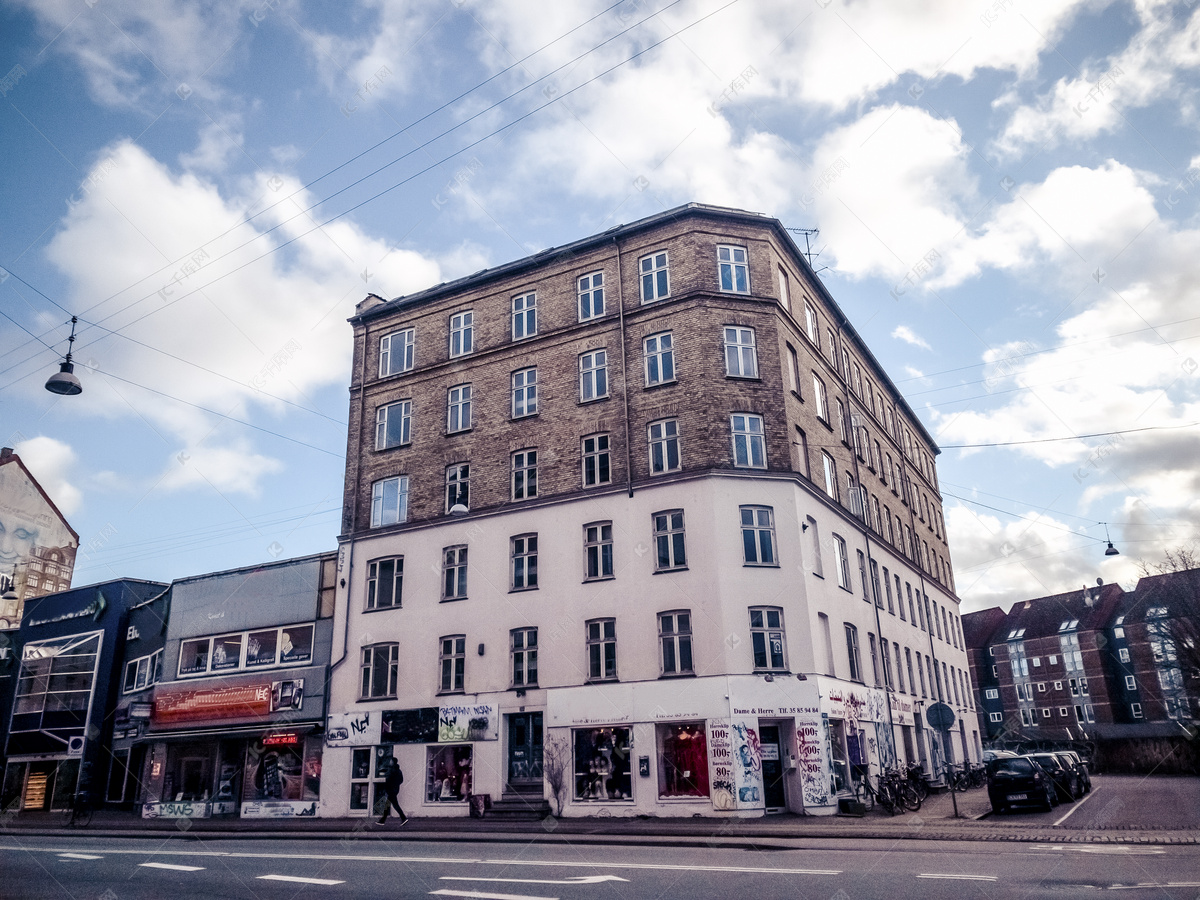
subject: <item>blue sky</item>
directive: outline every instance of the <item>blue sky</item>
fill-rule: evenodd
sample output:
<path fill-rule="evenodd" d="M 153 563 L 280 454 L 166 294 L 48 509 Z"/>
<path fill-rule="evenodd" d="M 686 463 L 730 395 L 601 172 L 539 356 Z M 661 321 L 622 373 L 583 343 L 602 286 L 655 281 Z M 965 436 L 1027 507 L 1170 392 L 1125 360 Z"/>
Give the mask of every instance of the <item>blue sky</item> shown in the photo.
<path fill-rule="evenodd" d="M 1133 586 L 1138 562 L 1196 542 L 1200 393 L 1196 260 L 1200 149 L 1196 141 L 1200 14 L 1191 4 L 929 0 L 626 0 L 622 3 L 358 2 L 331 8 L 288 2 L 126 3 L 109 0 L 0 2 L 0 125 L 5 153 L 0 209 L 0 441 L 17 449 L 81 534 L 76 584 L 126 576 L 163 580 L 334 548 L 339 523 L 353 306 L 368 292 L 398 296 L 694 200 L 765 212 L 796 228 L 817 228 L 821 276 L 938 441 L 946 449 L 938 460 L 957 582 L 967 610 L 1076 588 L 1099 577 Z M 74 352 L 85 393 L 60 399 L 41 388 L 65 348 L 70 315 L 81 318 Z M 1122 554 L 1105 559 L 1103 521 Z"/>

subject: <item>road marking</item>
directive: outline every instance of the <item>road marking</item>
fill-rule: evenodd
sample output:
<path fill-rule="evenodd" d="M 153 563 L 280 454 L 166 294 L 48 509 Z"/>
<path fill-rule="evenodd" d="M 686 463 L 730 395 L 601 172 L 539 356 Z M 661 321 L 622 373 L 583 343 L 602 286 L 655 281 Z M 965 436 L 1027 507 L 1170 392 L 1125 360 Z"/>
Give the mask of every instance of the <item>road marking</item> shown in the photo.
<path fill-rule="evenodd" d="M 494 882 L 536 884 L 596 884 L 611 881 L 627 882 L 629 880 L 613 875 L 603 875 L 601 876 L 577 876 L 568 878 L 564 880 L 546 880 L 524 879 L 495 878 L 457 876 L 442 876 L 439 880 L 456 880 L 478 882 Z"/>
<path fill-rule="evenodd" d="M 916 875 L 917 878 L 932 879 L 965 880 L 994 882 L 998 880 L 998 876 L 944 873 L 926 873 Z"/>
<path fill-rule="evenodd" d="M 270 874 L 269 875 L 257 876 L 258 880 L 269 880 L 329 886 L 345 883 L 341 880 L 321 879 L 294 876 Z"/>
<path fill-rule="evenodd" d="M 150 862 L 138 864 L 142 867 L 178 871 L 202 871 L 205 867 L 181 865 L 164 863 Z"/>
<path fill-rule="evenodd" d="M 1148 888 L 1157 888 L 1200 887 L 1200 882 L 1171 882 L 1165 883 L 1147 882 L 1149 883 L 1128 884 L 1117 884 L 1111 885 L 1106 889 L 1111 890 L 1142 890 Z"/>
<path fill-rule="evenodd" d="M 640 870 L 673 871 L 727 872 L 737 873 L 769 874 L 841 875 L 843 870 L 826 870 L 762 867 L 677 865 L 650 863 L 590 862 L 586 865 L 593 868 L 636 869 Z M 571 865 L 578 868 L 579 862 L 572 863 L 557 861 L 514 860 L 479 860 L 480 864 L 495 865 L 547 866 L 555 867 Z"/>
<path fill-rule="evenodd" d="M 59 852 L 59 856 L 67 859 L 86 860 L 96 860 L 103 859 L 104 856 L 87 854 L 67 852 Z"/>
<path fill-rule="evenodd" d="M 542 897 L 527 895 L 521 895 L 494 893 L 487 893 L 467 891 L 457 891 L 445 889 L 432 891 L 430 895 L 435 895 L 468 898 L 476 898 L 476 900 L 560 900 L 556 897 Z"/>
<path fill-rule="evenodd" d="M 1036 850 L 1069 851 L 1098 854 L 1117 855 L 1162 855 L 1165 851 L 1161 846 L 1150 846 L 1144 847 L 1121 844 L 1088 846 L 1073 846 L 1042 844 L 1036 844 L 1031 848 Z"/>
<path fill-rule="evenodd" d="M 1083 799 L 1076 802 L 1068 812 L 1056 821 L 1051 824 L 1054 826 L 1058 826 L 1078 810 L 1082 805 L 1093 797 L 1101 789 L 1097 788 L 1086 795 Z"/>

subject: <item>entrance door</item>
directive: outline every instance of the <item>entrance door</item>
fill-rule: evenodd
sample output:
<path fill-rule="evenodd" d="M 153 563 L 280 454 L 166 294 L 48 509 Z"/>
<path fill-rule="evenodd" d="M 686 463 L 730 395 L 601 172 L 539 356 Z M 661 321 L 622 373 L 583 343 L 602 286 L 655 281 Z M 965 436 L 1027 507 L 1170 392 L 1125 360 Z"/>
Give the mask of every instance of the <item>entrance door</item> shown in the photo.
<path fill-rule="evenodd" d="M 508 783 L 515 790 L 535 787 L 540 792 L 543 775 L 543 714 L 540 712 L 508 714 Z"/>
<path fill-rule="evenodd" d="M 783 810 L 786 806 L 786 798 L 783 779 L 784 774 L 782 746 L 780 740 L 780 729 L 778 725 L 760 725 L 760 742 L 762 754 L 762 771 L 765 805 L 768 811 L 775 810 Z"/>
<path fill-rule="evenodd" d="M 207 799 L 209 784 L 209 758 L 190 757 L 182 759 L 180 767 L 182 799 L 186 801 L 195 801 Z"/>

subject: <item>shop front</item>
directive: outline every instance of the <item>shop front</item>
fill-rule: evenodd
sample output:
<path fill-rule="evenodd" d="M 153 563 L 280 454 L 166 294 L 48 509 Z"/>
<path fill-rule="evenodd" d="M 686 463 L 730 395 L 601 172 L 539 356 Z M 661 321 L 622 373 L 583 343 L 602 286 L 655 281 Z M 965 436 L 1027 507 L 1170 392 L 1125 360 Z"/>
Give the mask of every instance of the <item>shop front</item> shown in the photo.
<path fill-rule="evenodd" d="M 865 777 L 875 777 L 883 770 L 896 766 L 896 751 L 888 693 L 883 690 L 821 676 L 815 676 L 819 697 L 819 712 L 826 743 L 825 750 L 828 762 L 828 795 L 821 811 L 836 812 L 837 801 L 853 795 Z"/>
<path fill-rule="evenodd" d="M 245 679 L 219 686 L 161 685 L 155 691 L 143 775 L 148 797 L 142 805 L 142 817 L 193 818 L 236 815 L 245 818 L 270 818 L 317 815 L 323 758 L 323 722 L 308 720 L 304 713 L 304 687 L 309 678 L 320 678 L 320 669 L 289 672 L 287 680 Z"/>

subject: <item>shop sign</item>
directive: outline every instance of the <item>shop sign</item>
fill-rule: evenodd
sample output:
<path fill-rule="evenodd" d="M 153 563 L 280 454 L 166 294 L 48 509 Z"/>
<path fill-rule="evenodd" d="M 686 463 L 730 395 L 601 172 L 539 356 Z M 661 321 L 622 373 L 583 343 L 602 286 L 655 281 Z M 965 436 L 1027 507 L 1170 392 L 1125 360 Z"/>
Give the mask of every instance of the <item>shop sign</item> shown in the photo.
<path fill-rule="evenodd" d="M 294 732 L 285 732 L 283 733 L 269 734 L 263 737 L 262 742 L 264 747 L 270 746 L 291 745 L 299 744 L 300 736 Z"/>
<path fill-rule="evenodd" d="M 369 746 L 382 743 L 381 734 L 381 715 L 376 712 L 364 711 L 329 715 L 325 737 L 326 745 L 332 747 Z"/>
<path fill-rule="evenodd" d="M 188 722 L 265 716 L 271 711 L 272 683 L 263 683 L 208 689 L 165 691 L 157 693 L 153 703 L 153 721 L 156 725 Z"/>
<path fill-rule="evenodd" d="M 825 766 L 825 749 L 827 742 L 825 726 L 819 714 L 796 719 L 797 766 L 801 781 L 804 804 L 808 807 L 830 805 L 829 780 Z"/>
<path fill-rule="evenodd" d="M 897 725 L 906 726 L 910 726 L 914 724 L 914 704 L 912 700 L 906 696 L 896 695 L 889 695 L 889 699 L 893 717 L 893 723 Z"/>
<path fill-rule="evenodd" d="M 143 703 L 131 703 L 128 708 L 128 716 L 132 719 L 138 718 L 143 719 L 150 719 L 152 712 L 152 703 L 141 702 Z"/>
<path fill-rule="evenodd" d="M 730 724 L 728 720 L 709 719 L 707 723 L 707 745 L 709 761 L 709 779 L 712 802 L 715 810 L 736 810 L 732 749 Z"/>
<path fill-rule="evenodd" d="M 237 813 L 238 809 L 238 803 L 229 801 L 214 801 L 210 803 L 212 816 L 227 815 L 233 815 Z"/>
<path fill-rule="evenodd" d="M 465 704 L 439 707 L 438 730 L 438 743 L 473 741 L 498 740 L 498 708 L 496 704 Z"/>
<path fill-rule="evenodd" d="M 304 679 L 299 679 L 292 680 L 272 682 L 270 711 L 274 712 L 285 710 L 298 710 L 302 708 L 304 692 Z"/>
<path fill-rule="evenodd" d="M 167 818 L 180 819 L 209 818 L 211 814 L 211 804 L 204 802 L 193 802 L 180 801 L 176 802 L 148 802 L 143 804 L 142 811 L 142 818 Z"/>
<path fill-rule="evenodd" d="M 317 801 L 259 801 L 243 803 L 241 807 L 241 818 L 279 818 L 302 817 L 315 817 L 317 813 Z"/>

